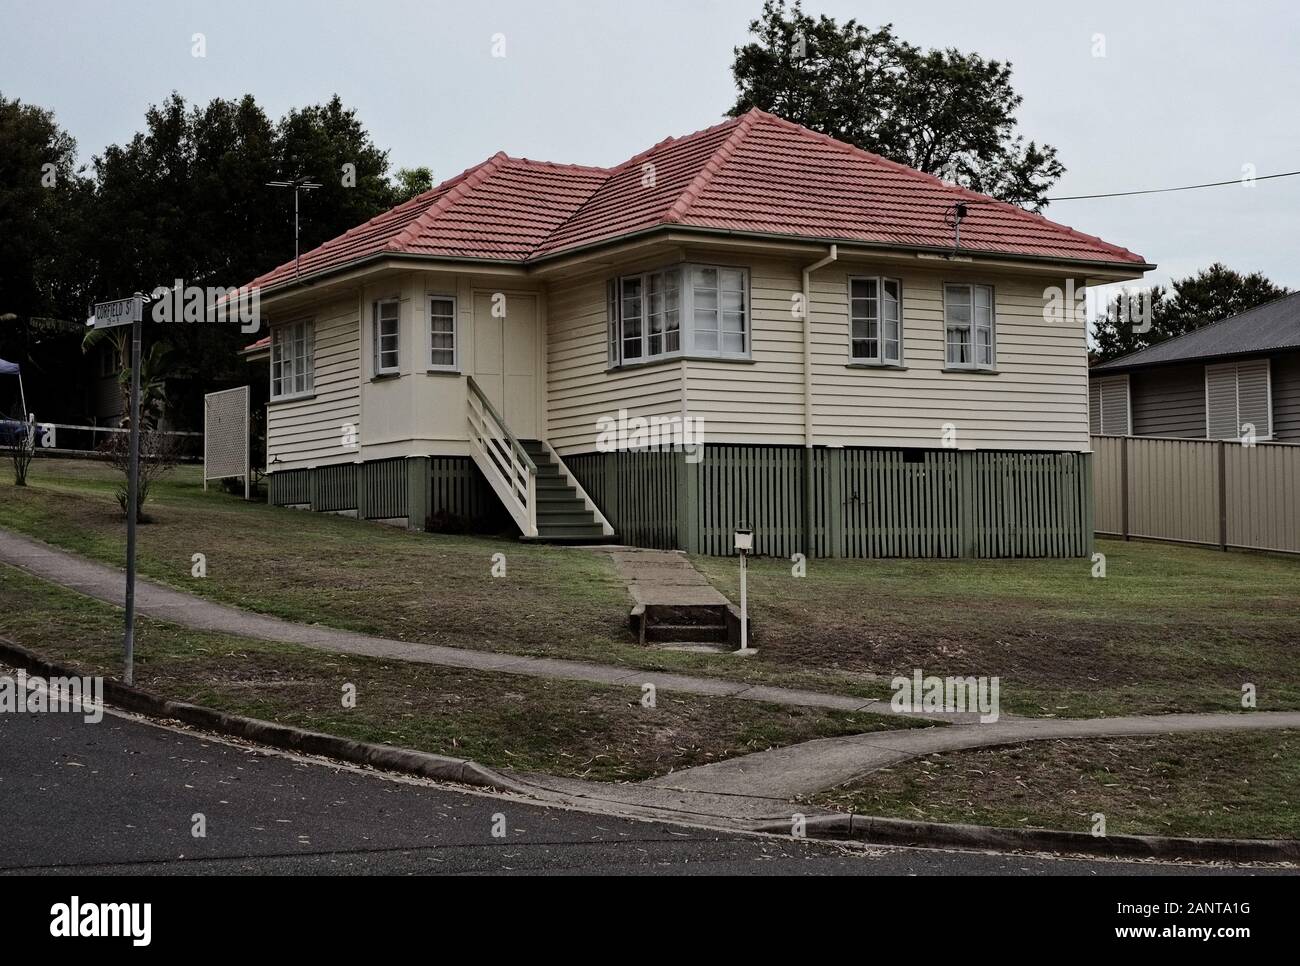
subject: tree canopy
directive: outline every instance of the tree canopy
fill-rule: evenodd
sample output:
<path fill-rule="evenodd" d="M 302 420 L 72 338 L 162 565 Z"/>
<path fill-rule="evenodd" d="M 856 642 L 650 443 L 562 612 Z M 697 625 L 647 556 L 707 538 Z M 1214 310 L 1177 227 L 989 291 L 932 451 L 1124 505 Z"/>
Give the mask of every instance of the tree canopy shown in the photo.
<path fill-rule="evenodd" d="M 761 16 L 749 24 L 754 40 L 736 50 L 732 70 L 739 94 L 730 114 L 740 115 L 754 106 L 914 168 L 1035 211 L 1042 208 L 1047 192 L 1066 170 L 1051 145 L 1028 141 L 1018 134 L 1015 113 L 1022 100 L 1012 85 L 1012 64 L 953 49 L 925 51 L 897 37 L 890 23 L 872 30 L 852 18 L 841 24 L 823 14 L 815 18 L 804 13 L 798 0 L 788 7 L 784 0 L 765 0 Z"/>
<path fill-rule="evenodd" d="M 1136 332 L 1126 313 L 1113 303 L 1110 311 L 1094 320 L 1093 337 L 1099 361 L 1107 361 L 1151 346 L 1288 294 L 1289 290 L 1272 282 L 1260 272 L 1240 273 L 1217 262 L 1195 274 L 1173 281 L 1169 289 L 1157 286 L 1150 290 L 1151 306 L 1150 328 L 1144 332 Z"/>

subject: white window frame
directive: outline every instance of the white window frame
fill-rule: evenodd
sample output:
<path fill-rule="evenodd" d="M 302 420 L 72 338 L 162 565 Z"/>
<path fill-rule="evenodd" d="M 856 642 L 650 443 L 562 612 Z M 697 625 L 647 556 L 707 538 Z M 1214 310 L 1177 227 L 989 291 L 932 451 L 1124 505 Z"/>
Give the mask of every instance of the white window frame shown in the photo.
<path fill-rule="evenodd" d="M 607 283 L 607 359 L 610 369 L 656 362 L 666 359 L 689 357 L 716 359 L 750 360 L 752 350 L 753 313 L 749 270 L 745 267 L 697 263 L 678 263 L 670 266 L 616 276 Z M 714 309 L 719 343 L 717 349 L 699 346 L 695 322 L 696 312 L 695 271 L 717 271 L 718 288 Z M 669 278 L 677 279 L 677 348 L 669 348 L 667 292 Z M 639 332 L 629 337 L 625 330 L 626 311 L 632 297 L 625 296 L 625 286 L 634 283 L 640 286 L 638 313 Z M 722 345 L 726 334 L 738 335 L 727 316 L 740 314 L 742 350 L 725 350 Z M 656 311 L 652 294 L 655 278 L 664 280 L 663 309 Z M 722 289 L 723 272 L 739 275 L 739 288 Z M 740 311 L 727 309 L 723 292 L 740 297 Z M 655 336 L 661 336 L 659 352 L 651 352 Z M 652 323 L 662 315 L 663 321 L 657 332 L 652 330 Z M 640 355 L 629 356 L 628 351 L 634 344 Z"/>
<path fill-rule="evenodd" d="M 372 304 L 372 355 L 373 375 L 378 376 L 395 375 L 400 373 L 401 353 L 401 300 L 397 298 L 376 299 Z M 390 319 L 383 318 L 382 313 L 385 308 L 390 306 L 395 307 L 395 316 Z M 385 322 L 393 322 L 394 330 L 390 333 L 384 333 L 381 325 Z M 395 357 L 391 365 L 384 365 L 383 358 L 386 353 Z M 391 349 L 384 348 L 382 341 L 391 337 L 393 344 Z"/>
<path fill-rule="evenodd" d="M 997 366 L 997 308 L 996 289 L 992 284 L 961 281 L 962 282 L 943 282 L 944 369 L 967 371 L 995 371 Z M 975 289 L 986 289 L 989 296 L 989 359 L 986 363 L 978 359 L 979 346 L 978 333 L 981 328 L 975 317 Z M 967 325 L 953 325 L 949 319 L 949 289 L 964 288 L 968 292 L 971 317 Z M 969 333 L 970 361 L 952 361 L 950 354 L 950 331 L 966 328 Z"/>
<path fill-rule="evenodd" d="M 314 395 L 314 323 L 310 319 L 271 327 L 271 350 L 269 358 L 271 394 L 272 401 L 306 397 Z M 290 352 L 286 357 L 285 350 L 286 342 L 289 346 Z M 286 379 L 290 385 L 289 391 L 284 389 Z"/>
<path fill-rule="evenodd" d="M 864 366 L 902 367 L 904 358 L 904 341 L 903 285 L 900 278 L 885 276 L 850 275 L 847 280 L 848 312 L 849 316 L 848 353 L 849 364 Z M 876 353 L 870 356 L 856 354 L 856 343 L 870 341 L 870 337 L 858 338 L 855 332 L 855 323 L 860 321 L 868 324 L 873 320 L 868 316 L 855 316 L 854 282 L 874 282 L 876 286 Z M 886 342 L 884 326 L 886 321 L 883 315 L 884 291 L 887 282 L 896 287 L 898 308 L 897 325 L 897 358 L 888 358 L 885 353 Z"/>
<path fill-rule="evenodd" d="M 428 325 L 427 326 L 429 350 L 427 370 L 431 372 L 460 372 L 458 303 L 455 295 L 437 293 L 429 293 L 426 300 Z M 435 332 L 433 328 L 434 319 L 433 306 L 435 302 L 448 302 L 451 307 L 451 354 L 452 360 L 450 364 L 435 362 L 434 352 L 445 352 L 446 350 L 433 346 Z"/>

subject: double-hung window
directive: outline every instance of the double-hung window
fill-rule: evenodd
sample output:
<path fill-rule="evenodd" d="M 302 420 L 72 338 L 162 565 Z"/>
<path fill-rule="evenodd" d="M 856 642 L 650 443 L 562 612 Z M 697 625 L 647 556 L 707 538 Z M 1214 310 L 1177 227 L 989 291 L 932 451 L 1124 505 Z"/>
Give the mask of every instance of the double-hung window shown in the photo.
<path fill-rule="evenodd" d="M 430 357 L 429 368 L 439 370 L 455 370 L 457 366 L 456 323 L 456 302 L 453 296 L 431 296 L 429 300 L 430 342 Z"/>
<path fill-rule="evenodd" d="M 399 347 L 400 313 L 400 300 L 390 299 L 374 302 L 373 313 L 374 370 L 375 375 L 398 373 L 400 360 Z"/>
<path fill-rule="evenodd" d="M 992 369 L 995 362 L 993 290 L 991 286 L 968 284 L 946 284 L 944 290 L 946 345 L 946 364 L 948 368 Z"/>
<path fill-rule="evenodd" d="M 749 306 L 747 273 L 744 269 L 693 265 L 680 265 L 665 269 L 621 277 L 610 281 L 608 295 L 608 351 L 610 366 L 628 364 L 685 354 L 724 357 L 746 357 L 749 351 Z"/>
<path fill-rule="evenodd" d="M 902 307 L 901 284 L 897 279 L 865 277 L 852 277 L 850 281 L 850 359 L 852 363 L 890 365 L 900 365 L 902 358 Z"/>
<path fill-rule="evenodd" d="M 311 321 L 273 327 L 271 337 L 271 396 L 276 398 L 307 394 L 313 391 L 313 371 L 314 329 Z"/>

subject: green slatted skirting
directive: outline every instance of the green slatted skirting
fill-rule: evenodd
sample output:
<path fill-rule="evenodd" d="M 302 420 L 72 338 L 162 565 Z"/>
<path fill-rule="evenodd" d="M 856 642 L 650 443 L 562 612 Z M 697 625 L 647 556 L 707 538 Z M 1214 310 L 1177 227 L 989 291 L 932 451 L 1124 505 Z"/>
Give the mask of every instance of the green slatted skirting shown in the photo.
<path fill-rule="evenodd" d="M 590 497 L 614 524 L 620 540 L 631 545 L 660 549 L 676 549 L 678 544 L 678 475 L 682 454 L 669 451 L 646 450 L 587 454 L 564 458 L 565 463 Z"/>
<path fill-rule="evenodd" d="M 310 494 L 311 470 L 300 469 L 296 470 L 281 470 L 268 474 L 268 499 L 271 504 L 279 506 L 309 504 L 311 500 Z"/>
<path fill-rule="evenodd" d="M 394 458 L 360 464 L 360 479 L 358 485 L 365 488 L 365 518 L 370 519 L 388 519 L 408 516 L 408 482 L 405 458 Z"/>
<path fill-rule="evenodd" d="M 357 480 L 360 468 L 358 464 L 339 464 L 315 468 L 317 495 L 312 508 L 315 510 L 333 512 L 357 509 Z"/>
<path fill-rule="evenodd" d="M 1089 496 L 1089 454 L 819 447 L 812 450 L 812 554 L 821 557 L 887 558 L 1016 557 L 1076 557 L 1091 554 L 1092 536 L 1087 518 Z M 706 445 L 701 462 L 689 464 L 682 453 L 656 452 L 595 453 L 564 457 L 566 463 L 627 544 L 666 549 L 684 549 L 710 555 L 732 555 L 735 528 L 744 521 L 754 528 L 756 553 L 787 558 L 804 550 L 808 450 L 800 446 Z"/>

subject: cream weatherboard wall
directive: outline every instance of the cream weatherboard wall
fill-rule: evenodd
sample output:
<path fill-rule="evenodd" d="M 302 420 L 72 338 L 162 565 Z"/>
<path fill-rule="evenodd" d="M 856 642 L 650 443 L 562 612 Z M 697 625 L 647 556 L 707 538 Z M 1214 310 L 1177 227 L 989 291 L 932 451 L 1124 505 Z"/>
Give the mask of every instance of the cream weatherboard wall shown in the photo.
<path fill-rule="evenodd" d="M 1088 450 L 1086 344 L 1083 324 L 1044 319 L 1044 279 L 952 270 L 928 272 L 870 263 L 835 264 L 813 273 L 810 286 L 812 329 L 814 442 L 825 445 L 942 448 L 945 424 L 955 427 L 957 449 Z M 803 443 L 803 325 L 792 310 L 792 296 L 801 291 L 800 265 L 765 260 L 750 264 L 753 317 L 753 361 L 750 365 L 691 361 L 688 370 L 687 395 L 691 414 L 704 416 L 710 440 L 761 443 Z M 898 278 L 902 287 L 903 347 L 900 367 L 853 364 L 850 355 L 848 280 L 853 276 Z M 944 282 L 984 283 L 994 286 L 996 373 L 945 371 Z"/>
<path fill-rule="evenodd" d="M 956 448 L 1086 452 L 1089 448 L 1085 329 L 1083 324 L 1045 319 L 1045 287 L 1064 281 L 973 271 L 957 266 L 927 271 L 880 264 L 840 262 L 814 273 L 811 285 L 814 437 L 818 445 L 941 448 L 946 423 L 956 428 Z M 593 451 L 597 418 L 625 409 L 633 416 L 697 416 L 709 442 L 801 445 L 805 442 L 803 324 L 792 309 L 792 297 L 801 291 L 801 264 L 791 260 L 721 257 L 692 250 L 690 260 L 748 268 L 750 275 L 752 348 L 750 361 L 671 360 L 607 371 L 606 274 L 551 286 L 549 297 L 549 435 L 561 454 Z M 852 365 L 849 355 L 848 279 L 855 275 L 880 275 L 901 280 L 903 293 L 903 360 L 899 368 Z M 945 281 L 986 283 L 994 286 L 996 373 L 945 372 L 943 288 Z"/>
<path fill-rule="evenodd" d="M 625 410 L 629 417 L 676 416 L 683 414 L 683 371 L 686 364 L 680 359 L 630 366 L 612 372 L 608 371 L 606 285 L 609 273 L 550 283 L 547 296 L 546 383 L 546 417 L 548 440 L 561 455 L 595 451 L 600 417 L 618 418 L 619 410 Z"/>
<path fill-rule="evenodd" d="M 512 403 L 519 413 L 532 413 L 537 421 L 524 429 L 539 427 L 537 414 L 545 411 L 544 303 L 535 283 L 486 275 L 414 271 L 398 273 L 354 289 L 350 295 L 325 302 L 312 312 L 284 317 L 283 323 L 311 319 L 314 324 L 315 395 L 273 402 L 268 405 L 267 454 L 271 471 L 410 456 L 468 456 L 465 375 L 482 372 L 489 387 L 504 368 L 514 375 Z M 456 300 L 457 371 L 442 371 L 429 366 L 431 342 L 428 299 L 433 295 L 453 296 Z M 374 303 L 392 298 L 399 304 L 399 365 L 396 373 L 377 374 L 374 353 Z M 505 319 L 491 316 L 492 299 L 502 295 Z M 509 353 L 502 359 L 484 358 L 487 344 Z M 499 326 L 497 338 L 485 341 L 480 330 Z M 349 448 L 346 427 L 356 426 L 356 446 Z"/>
<path fill-rule="evenodd" d="M 343 447 L 343 426 L 360 424 L 361 412 L 360 374 L 358 364 L 360 339 L 356 298 L 340 298 L 322 304 L 313 313 L 284 318 L 285 323 L 311 319 L 314 327 L 314 394 L 297 399 L 271 400 L 267 410 L 267 462 L 271 472 L 307 467 L 329 462 L 350 461 L 356 456 Z"/>

